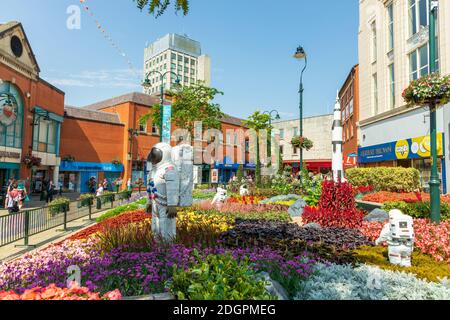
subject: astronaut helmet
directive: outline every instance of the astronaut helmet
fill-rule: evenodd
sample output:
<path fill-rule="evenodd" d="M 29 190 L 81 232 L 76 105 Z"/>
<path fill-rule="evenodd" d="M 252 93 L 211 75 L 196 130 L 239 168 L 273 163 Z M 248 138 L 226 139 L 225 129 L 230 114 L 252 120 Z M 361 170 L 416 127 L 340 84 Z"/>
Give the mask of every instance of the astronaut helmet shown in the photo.
<path fill-rule="evenodd" d="M 157 143 L 152 149 L 148 157 L 148 162 L 150 162 L 153 166 L 157 166 L 160 164 L 169 162 L 172 160 L 171 155 L 172 151 L 172 147 L 169 144 L 165 143 Z"/>
<path fill-rule="evenodd" d="M 389 212 L 389 218 L 390 222 L 394 222 L 392 221 L 394 220 L 402 216 L 403 216 L 403 215 L 402 211 L 401 211 L 397 209 L 394 209 Z"/>

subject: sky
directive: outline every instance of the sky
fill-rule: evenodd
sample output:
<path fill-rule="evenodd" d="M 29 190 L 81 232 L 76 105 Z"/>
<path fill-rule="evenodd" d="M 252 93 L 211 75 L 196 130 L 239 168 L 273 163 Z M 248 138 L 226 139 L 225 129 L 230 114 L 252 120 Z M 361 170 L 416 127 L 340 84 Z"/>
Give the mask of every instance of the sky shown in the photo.
<path fill-rule="evenodd" d="M 337 91 L 342 85 L 351 69 L 358 62 L 358 0 L 277 0 L 190 0 L 190 10 L 187 16 L 175 12 L 172 5 L 164 15 L 156 19 L 146 11 L 141 12 L 132 0 L 84 0 L 93 16 L 81 9 L 81 29 L 67 29 L 68 7 L 75 4 L 81 8 L 79 0 L 0 0 L 2 7 L 0 14 L 0 23 L 14 20 L 22 22 L 40 67 L 41 77 L 66 92 L 65 104 L 80 107 L 123 94 L 135 91 L 141 92 L 144 46 L 169 33 L 185 34 L 201 43 L 203 52 L 212 58 L 212 86 L 224 92 L 216 101 L 225 113 L 245 119 L 256 110 L 265 111 L 277 110 L 283 120 L 299 118 L 299 80 L 304 61 L 294 60 L 293 55 L 300 44 L 308 54 L 308 65 L 304 77 L 304 111 L 305 117 L 332 113 Z M 125 57 L 108 41 L 97 27 L 96 19 L 125 55 Z"/>

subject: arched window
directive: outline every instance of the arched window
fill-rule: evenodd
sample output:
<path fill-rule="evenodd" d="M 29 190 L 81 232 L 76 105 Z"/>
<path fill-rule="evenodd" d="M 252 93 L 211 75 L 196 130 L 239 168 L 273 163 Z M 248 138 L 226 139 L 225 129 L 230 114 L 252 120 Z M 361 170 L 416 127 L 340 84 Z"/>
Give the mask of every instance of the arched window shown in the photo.
<path fill-rule="evenodd" d="M 22 148 L 23 122 L 24 111 L 23 100 L 20 92 L 17 87 L 9 82 L 2 82 L 0 85 L 0 146 L 16 148 Z"/>

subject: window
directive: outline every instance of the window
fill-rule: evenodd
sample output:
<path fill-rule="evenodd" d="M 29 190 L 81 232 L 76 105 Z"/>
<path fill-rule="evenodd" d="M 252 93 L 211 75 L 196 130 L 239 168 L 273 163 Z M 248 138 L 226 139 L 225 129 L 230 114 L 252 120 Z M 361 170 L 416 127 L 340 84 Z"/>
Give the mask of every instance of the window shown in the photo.
<path fill-rule="evenodd" d="M 371 23 L 372 42 L 372 62 L 376 62 L 377 58 L 377 36 L 376 23 L 375 21 Z"/>
<path fill-rule="evenodd" d="M 171 58 L 172 60 L 176 60 L 177 59 L 177 55 L 175 53 L 171 53 Z"/>
<path fill-rule="evenodd" d="M 152 134 L 158 134 L 158 130 L 159 132 L 158 127 L 156 124 L 152 124 Z"/>
<path fill-rule="evenodd" d="M 191 59 L 191 66 L 194 67 L 195 67 L 196 63 L 194 59 Z"/>
<path fill-rule="evenodd" d="M 388 15 L 388 42 L 389 40 L 388 47 L 389 51 L 393 50 L 394 48 L 394 23 L 393 6 L 393 2 L 392 2 L 388 5 L 387 9 Z"/>
<path fill-rule="evenodd" d="M 292 147 L 293 149 L 293 155 L 297 155 L 298 153 L 298 148 L 296 147 Z"/>
<path fill-rule="evenodd" d="M 280 129 L 279 131 L 280 139 L 284 139 L 284 129 Z"/>
<path fill-rule="evenodd" d="M 189 64 L 189 59 L 190 58 L 186 57 L 184 59 L 185 64 Z"/>
<path fill-rule="evenodd" d="M 390 103 L 390 107 L 393 108 L 395 107 L 395 71 L 394 64 L 390 64 L 388 68 L 389 68 L 389 83 Z"/>
<path fill-rule="evenodd" d="M 182 62 L 183 61 L 183 57 L 180 55 L 178 55 L 178 62 Z"/>
<path fill-rule="evenodd" d="M 3 146 L 17 148 L 22 148 L 22 139 L 23 107 L 23 103 L 20 94 L 18 90 L 14 85 L 6 81 L 0 84 L 0 92 L 8 93 L 14 96 L 16 100 L 17 104 L 17 116 L 15 121 L 10 125 L 6 127 L 0 124 L 0 146 Z M 4 100 L 0 103 L 3 104 Z"/>
<path fill-rule="evenodd" d="M 350 137 L 353 138 L 354 134 L 354 129 L 352 124 L 350 124 Z"/>
<path fill-rule="evenodd" d="M 139 132 L 144 133 L 148 132 L 147 131 L 147 126 L 146 124 L 144 125 L 140 123 L 139 124 Z"/>
<path fill-rule="evenodd" d="M 378 86 L 377 75 L 376 73 L 372 75 L 372 81 L 373 99 L 373 107 L 374 115 L 378 114 Z"/>
<path fill-rule="evenodd" d="M 415 80 L 421 77 L 426 75 L 430 73 L 429 58 L 429 46 L 428 44 L 421 47 L 414 51 L 409 55 L 410 63 L 410 80 Z M 436 66 L 438 67 L 439 54 L 436 52 L 437 59 L 436 60 Z"/>
<path fill-rule="evenodd" d="M 284 146 L 280 146 L 280 150 L 279 148 L 280 152 L 279 150 L 281 156 L 282 155 L 284 154 Z"/>
<path fill-rule="evenodd" d="M 353 115 L 354 111 L 353 99 L 352 99 L 349 104 L 349 108 L 350 116 Z"/>
<path fill-rule="evenodd" d="M 428 21 L 429 17 L 428 16 L 429 0 L 409 0 L 409 16 L 410 36 L 416 34 L 423 27 L 428 26 Z"/>
<path fill-rule="evenodd" d="M 298 127 L 294 127 L 293 130 L 293 136 L 295 136 L 293 137 L 298 136 Z"/>
<path fill-rule="evenodd" d="M 59 123 L 53 120 L 46 120 L 42 117 L 38 116 L 37 124 L 34 128 L 33 133 L 33 150 L 40 152 L 56 154 L 57 134 Z"/>

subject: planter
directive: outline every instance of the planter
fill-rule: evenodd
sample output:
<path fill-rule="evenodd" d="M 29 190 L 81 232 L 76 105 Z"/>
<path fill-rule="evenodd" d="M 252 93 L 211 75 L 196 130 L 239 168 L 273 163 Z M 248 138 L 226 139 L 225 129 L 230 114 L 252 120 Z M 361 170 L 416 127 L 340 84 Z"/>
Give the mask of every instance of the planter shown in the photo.
<path fill-rule="evenodd" d="M 50 214 L 53 216 L 66 211 L 67 213 L 69 210 L 70 204 L 68 203 L 66 204 L 50 205 L 48 208 Z"/>
<path fill-rule="evenodd" d="M 92 198 L 87 198 L 85 199 L 80 199 L 78 202 L 78 208 L 87 207 L 90 205 L 93 205 L 94 199 Z"/>
<path fill-rule="evenodd" d="M 360 200 L 356 200 L 356 204 L 358 208 L 364 210 L 368 212 L 370 212 L 375 209 L 381 209 L 383 206 L 383 204 L 373 202 L 369 202 Z"/>
<path fill-rule="evenodd" d="M 101 198 L 97 198 L 96 209 L 100 210 L 102 207 L 102 200 Z"/>

